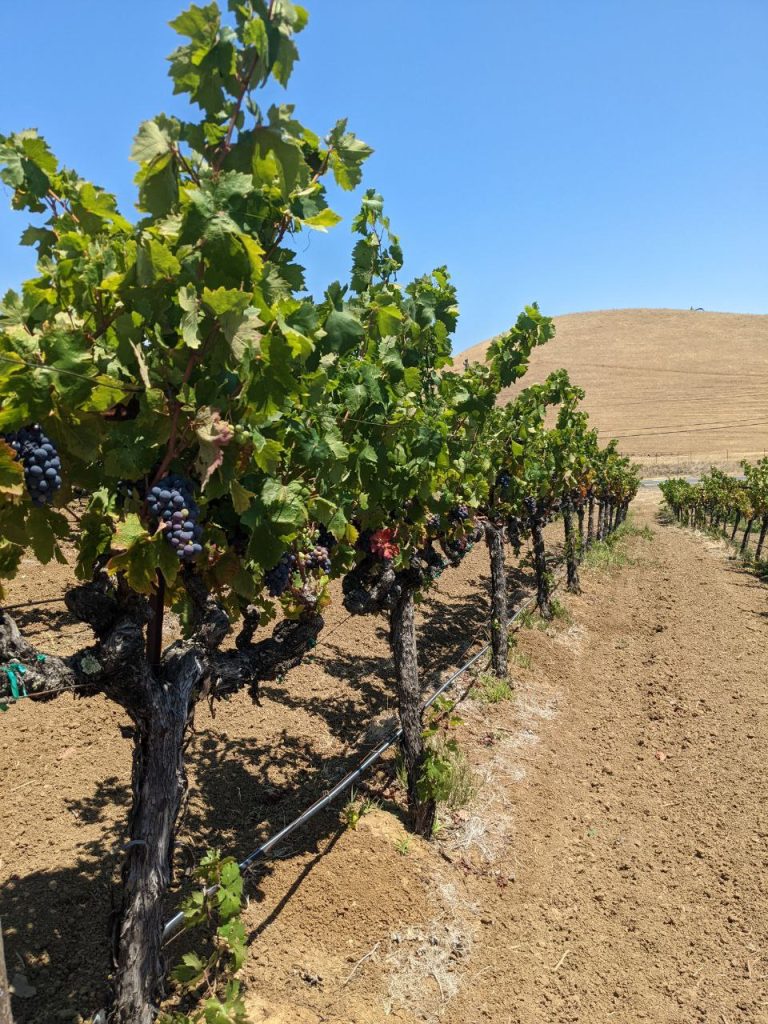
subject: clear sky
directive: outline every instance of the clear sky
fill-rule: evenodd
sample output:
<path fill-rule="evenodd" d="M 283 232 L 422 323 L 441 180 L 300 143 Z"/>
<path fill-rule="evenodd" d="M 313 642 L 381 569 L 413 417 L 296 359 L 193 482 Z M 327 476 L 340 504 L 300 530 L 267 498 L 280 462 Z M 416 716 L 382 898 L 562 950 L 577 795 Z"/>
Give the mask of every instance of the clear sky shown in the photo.
<path fill-rule="evenodd" d="M 304 123 L 323 133 L 340 116 L 377 151 L 367 166 L 365 184 L 381 190 L 405 250 L 408 277 L 447 263 L 458 287 L 462 313 L 455 347 L 457 351 L 506 328 L 523 304 L 536 299 L 547 314 L 620 307 L 666 307 L 768 313 L 768 3 L 764 0 L 526 0 L 305 0 L 311 23 L 298 40 L 302 57 L 287 94 Z M 0 4 L 0 133 L 37 126 L 63 161 L 118 194 L 125 214 L 132 213 L 134 166 L 127 160 L 131 139 L 140 120 L 177 108 L 163 62 L 178 40 L 166 23 L 186 5 L 179 0 L 40 0 L 3 0 Z M 346 197 L 334 204 L 346 220 L 328 235 L 302 236 L 297 243 L 314 292 L 348 272 L 351 241 L 347 227 L 357 199 Z M 33 269 L 33 251 L 17 247 L 25 216 L 8 211 L 8 189 L 0 193 L 0 291 L 18 284 Z"/>

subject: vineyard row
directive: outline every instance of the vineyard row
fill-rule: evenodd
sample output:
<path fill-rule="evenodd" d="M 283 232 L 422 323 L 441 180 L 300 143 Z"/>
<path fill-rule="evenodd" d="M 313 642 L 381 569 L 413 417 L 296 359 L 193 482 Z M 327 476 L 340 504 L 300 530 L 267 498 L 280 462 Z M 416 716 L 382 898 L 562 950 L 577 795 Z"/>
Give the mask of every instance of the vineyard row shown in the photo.
<path fill-rule="evenodd" d="M 0 302 L 0 582 L 14 578 L 24 557 L 63 561 L 71 543 L 78 583 L 64 595 L 70 613 L 93 630 L 93 643 L 65 657 L 35 648 L 0 607 L 0 702 L 9 709 L 18 699 L 101 694 L 121 707 L 133 725 L 132 803 L 114 938 L 115 973 L 111 1012 L 115 1024 L 153 1024 L 163 992 L 163 899 L 171 882 L 178 819 L 186 793 L 185 752 L 196 707 L 288 673 L 318 641 L 333 579 L 340 579 L 345 609 L 355 615 L 384 615 L 389 623 L 412 828 L 429 837 L 443 770 L 424 719 L 413 609 L 427 589 L 481 539 L 488 546 L 492 588 L 490 630 L 494 672 L 507 676 L 506 536 L 515 549 L 530 535 L 540 614 L 550 617 L 552 584 L 542 530 L 555 514 L 564 518 L 568 588 L 577 591 L 579 548 L 621 522 L 638 486 L 638 473 L 613 441 L 603 446 L 580 404 L 585 394 L 560 369 L 500 408 L 498 395 L 524 377 L 533 350 L 554 336 L 554 324 L 532 303 L 489 347 L 486 361 L 456 368 L 450 352 L 459 312 L 456 293 L 445 266 L 403 284 L 403 250 L 374 188 L 361 192 L 348 280 L 330 282 L 321 297 L 309 296 L 296 254 L 301 232 L 327 231 L 341 220 L 329 204 L 328 189 L 357 190 L 371 149 L 340 119 L 322 134 L 303 125 L 281 93 L 288 85 L 307 11 L 288 0 L 232 2 L 190 7 L 171 23 L 182 41 L 169 60 L 174 94 L 190 102 L 185 116 L 160 114 L 139 126 L 130 156 L 136 162 L 137 220 L 123 216 L 114 195 L 64 166 L 36 130 L 0 135 L 0 179 L 11 190 L 13 207 L 31 216 L 21 241 L 37 251 L 37 274 Z M 182 638 L 164 648 L 162 625 L 168 611 L 180 622 Z"/>

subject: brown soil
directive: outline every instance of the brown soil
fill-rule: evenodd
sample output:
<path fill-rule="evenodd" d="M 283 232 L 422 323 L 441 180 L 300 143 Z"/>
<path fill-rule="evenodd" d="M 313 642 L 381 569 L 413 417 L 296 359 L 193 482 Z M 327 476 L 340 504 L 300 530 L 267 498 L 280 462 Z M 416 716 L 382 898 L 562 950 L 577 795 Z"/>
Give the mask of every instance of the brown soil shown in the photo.
<path fill-rule="evenodd" d="M 630 309 L 571 314 L 555 318 L 556 338 L 533 353 L 530 370 L 520 386 L 543 380 L 550 371 L 565 366 L 574 381 L 586 389 L 585 407 L 603 439 L 620 437 L 622 451 L 633 456 L 654 473 L 695 472 L 697 465 L 737 466 L 739 459 L 763 456 L 768 445 L 768 316 L 655 309 Z M 458 355 L 456 361 L 483 359 L 488 342 L 483 342 Z M 501 395 L 504 402 L 513 391 Z"/>
<path fill-rule="evenodd" d="M 82 699 L 65 696 L 50 702 L 22 701 L 0 717 L 0 770 L 4 798 L 0 803 L 0 908 L 10 974 L 19 973 L 16 1024 L 47 1024 L 57 1013 L 70 1020 L 100 1005 L 110 967 L 109 948 L 110 904 L 119 872 L 129 791 L 131 742 L 120 733 L 128 723 L 120 710 L 102 698 Z M 343 775 L 395 719 L 392 709 L 393 678 L 384 620 L 350 618 L 344 613 L 337 587 L 315 654 L 284 680 L 264 685 L 258 707 L 245 692 L 218 706 L 213 719 L 207 706 L 198 710 L 196 734 L 187 753 L 191 795 L 180 834 L 178 862 L 181 887 L 188 884 L 183 873 L 212 845 L 243 857 Z M 479 545 L 457 570 L 447 571 L 419 614 L 420 648 L 426 686 L 433 687 L 444 670 L 462 663 L 465 653 L 484 636 L 487 619 L 487 555 Z M 8 587 L 6 606 L 27 636 L 42 649 L 65 654 L 90 643 L 93 634 L 69 616 L 61 597 L 74 578 L 70 566 L 24 560 L 21 572 Z M 278 854 L 297 864 L 337 825 L 340 809 L 334 808 Z M 285 892 L 281 861 L 260 870 L 254 892 L 259 900 L 269 891 L 279 898 Z M 513 595 L 529 582 L 526 572 L 514 571 L 510 579 Z M 174 638 L 174 623 L 168 620 L 164 640 Z M 179 892 L 168 901 L 169 914 L 178 907 Z M 553 552 L 562 530 L 553 524 Z"/>
<path fill-rule="evenodd" d="M 608 571 L 583 568 L 584 596 L 566 599 L 572 620 L 520 632 L 515 660 L 516 700 L 493 705 L 465 700 L 460 738 L 475 771 L 476 796 L 463 811 L 442 813 L 445 828 L 432 846 L 407 837 L 383 773 L 373 784 L 384 804 L 352 829 L 332 810 L 249 880 L 250 956 L 243 975 L 255 1024 L 370 1024 L 440 1020 L 450 1024 L 564 1024 L 574 1022 L 768 1024 L 768 894 L 766 884 L 768 702 L 765 689 L 766 589 L 727 558 L 726 546 L 655 521 L 658 492 L 643 492 L 638 500 L 638 520 L 654 523 L 654 541 L 636 535 L 625 543 L 632 564 Z M 5 793 L 0 814 L 0 900 L 11 975 L 18 971 L 38 993 L 14 1002 L 18 1024 L 56 1020 L 97 1005 L 108 964 L 105 939 L 110 881 L 120 853 L 113 822 L 124 813 L 129 743 L 118 738 L 118 715 L 104 702 L 65 700 L 45 705 L 23 702 L 2 718 L 0 757 Z M 381 624 L 339 618 L 330 623 L 315 661 L 266 689 L 259 709 L 239 695 L 211 721 L 201 713 L 190 758 L 195 789 L 183 831 L 182 863 L 212 842 L 241 854 L 329 784 L 366 744 L 366 724 L 388 720 L 389 663 Z M 421 627 L 428 681 L 457 660 L 483 626 L 486 555 L 478 548 L 426 604 Z"/>

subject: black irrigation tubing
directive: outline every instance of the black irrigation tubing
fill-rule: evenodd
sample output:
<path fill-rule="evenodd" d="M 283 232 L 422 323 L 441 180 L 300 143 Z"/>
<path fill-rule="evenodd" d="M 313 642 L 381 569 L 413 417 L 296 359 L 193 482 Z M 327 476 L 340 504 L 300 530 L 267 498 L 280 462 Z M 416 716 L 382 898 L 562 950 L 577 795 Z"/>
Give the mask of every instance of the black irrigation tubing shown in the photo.
<path fill-rule="evenodd" d="M 23 609 L 41 605 L 47 605 L 53 603 L 64 603 L 65 599 L 57 597 L 53 597 L 49 598 L 33 601 L 2 605 L 6 611 L 10 611 L 14 610 L 18 611 Z"/>
<path fill-rule="evenodd" d="M 399 741 L 402 735 L 402 727 L 398 726 L 392 733 L 367 755 L 359 764 L 336 783 L 334 787 L 304 810 L 300 815 L 269 838 L 238 864 L 241 872 L 248 870 L 256 861 L 264 857 L 286 838 L 313 818 L 343 793 L 351 788 L 382 755 Z M 452 673 L 421 706 L 422 711 L 428 709 L 461 676 L 489 651 L 492 643 L 488 642 L 463 665 Z M 184 929 L 184 911 L 179 911 L 165 923 L 161 942 L 166 943 Z M 536 602 L 536 593 L 524 600 L 509 621 L 510 628 L 530 606 Z M 220 886 L 215 885 L 205 890 L 205 897 L 213 896 Z M 553 589 L 558 587 L 563 575 Z"/>

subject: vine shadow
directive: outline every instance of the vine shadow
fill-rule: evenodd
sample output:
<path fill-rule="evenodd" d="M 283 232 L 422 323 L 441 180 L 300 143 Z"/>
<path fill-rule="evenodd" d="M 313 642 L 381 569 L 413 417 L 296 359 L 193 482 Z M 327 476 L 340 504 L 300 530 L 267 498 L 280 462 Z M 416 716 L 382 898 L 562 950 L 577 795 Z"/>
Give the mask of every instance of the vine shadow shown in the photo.
<path fill-rule="evenodd" d="M 73 1020 L 79 1011 L 85 1019 L 105 1004 L 111 963 L 111 925 L 116 881 L 119 875 L 125 839 L 125 813 L 130 802 L 130 785 L 113 775 L 99 783 L 91 794 L 81 799 L 65 801 L 67 810 L 86 825 L 102 825 L 96 837 L 78 844 L 69 864 L 23 874 L 23 867 L 10 875 L 0 890 L 0 909 L 9 979 L 21 976 L 20 995 L 14 995 L 12 1002 L 15 1024 L 48 1024 L 70 1012 Z M 55 846 L 56 834 L 51 834 L 51 846 Z"/>

